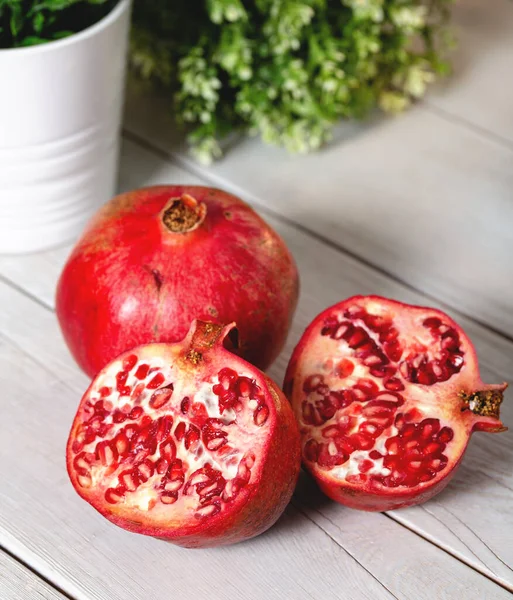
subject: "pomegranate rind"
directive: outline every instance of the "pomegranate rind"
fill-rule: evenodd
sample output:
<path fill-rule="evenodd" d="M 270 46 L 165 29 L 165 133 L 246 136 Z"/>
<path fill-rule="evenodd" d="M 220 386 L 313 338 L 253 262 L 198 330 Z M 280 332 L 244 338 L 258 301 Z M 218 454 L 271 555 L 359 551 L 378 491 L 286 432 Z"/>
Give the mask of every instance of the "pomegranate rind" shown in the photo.
<path fill-rule="evenodd" d="M 443 312 L 432 308 L 409 305 L 377 296 L 354 296 L 330 307 L 318 315 L 306 329 L 291 357 L 285 377 L 284 390 L 292 405 L 300 427 L 303 463 L 325 494 L 336 501 L 353 508 L 371 511 L 391 510 L 425 502 L 437 494 L 449 483 L 462 459 L 472 432 L 481 430 L 493 432 L 506 429 L 498 418 L 479 415 L 464 409 L 462 397 L 476 391 L 498 390 L 502 392 L 507 384 L 493 385 L 484 384 L 479 375 L 477 357 L 474 347 L 459 325 Z M 306 412 L 304 403 L 309 394 L 302 389 L 310 376 L 326 375 L 327 388 L 339 390 L 346 388 L 349 382 L 355 383 L 353 367 L 348 367 L 349 358 L 362 368 L 355 357 L 337 347 L 337 341 L 326 335 L 326 325 L 351 309 L 356 315 L 359 307 L 372 315 L 390 315 L 406 345 L 413 322 L 423 322 L 430 318 L 439 320 L 457 333 L 464 361 L 446 380 L 424 385 L 402 379 L 406 389 L 396 393 L 405 400 L 400 410 L 407 414 L 417 414 L 416 427 L 425 419 L 437 419 L 442 426 L 452 430 L 453 436 L 445 451 L 446 466 L 428 481 L 423 481 L 417 485 L 388 487 L 366 477 L 364 481 L 349 481 L 345 480 L 351 468 L 350 459 L 340 467 L 319 465 L 319 446 L 315 442 L 326 442 L 320 431 L 339 422 L 341 417 L 347 419 L 353 409 L 362 412 L 361 408 L 366 403 L 350 405 L 347 409 L 320 417 L 307 407 Z M 380 384 L 380 379 L 369 375 L 370 368 L 358 371 L 362 377 Z M 391 427 L 383 433 L 383 438 L 400 434 Z M 419 337 L 411 345 L 422 347 L 422 330 L 417 330 Z M 329 462 L 330 456 L 325 454 L 324 463 Z M 386 392 L 381 381 L 380 389 L 382 394 Z M 323 423 L 315 425 L 315 418 Z M 319 380 L 313 380 L 313 385 L 317 385 Z M 340 463 L 345 458 L 341 454 Z"/>
<path fill-rule="evenodd" d="M 91 220 L 69 256 L 58 281 L 56 293 L 56 314 L 66 343 L 79 366 L 92 377 L 107 363 L 123 352 L 143 344 L 177 342 L 184 338 L 194 318 L 223 324 L 235 321 L 238 327 L 240 356 L 262 369 L 267 368 L 278 355 L 284 345 L 297 304 L 299 289 L 299 278 L 295 261 L 281 237 L 248 205 L 235 196 L 218 189 L 199 186 L 151 186 L 119 195 L 102 207 Z M 194 199 L 207 210 L 197 225 L 182 233 L 168 231 L 162 221 L 163 211 L 170 201 L 181 197 Z"/>
<path fill-rule="evenodd" d="M 300 471 L 300 449 L 298 428 L 289 403 L 276 384 L 256 368 L 217 344 L 212 349 L 202 348 L 201 361 L 190 360 L 191 343 L 183 344 L 155 344 L 138 347 L 121 355 L 102 370 L 91 384 L 82 399 L 72 426 L 67 445 L 67 469 L 72 484 L 79 495 L 110 521 L 129 531 L 163 539 L 185 547 L 210 547 L 236 543 L 260 534 L 272 526 L 283 512 L 292 495 Z M 106 501 L 106 489 L 111 487 L 110 479 L 96 481 L 89 487 L 80 486 L 78 471 L 73 464 L 77 457 L 76 443 L 84 421 L 85 408 L 91 397 L 98 398 L 98 390 L 105 389 L 105 379 L 113 380 L 113 374 L 119 372 L 124 362 L 136 355 L 139 362 L 152 364 L 151 361 L 174 366 L 189 389 L 199 383 L 204 384 L 205 373 L 217 373 L 227 366 L 235 371 L 251 376 L 262 392 L 269 412 L 264 427 L 254 426 L 256 434 L 243 440 L 245 447 L 254 449 L 255 458 L 249 481 L 234 500 L 224 503 L 219 513 L 204 519 L 195 517 L 195 509 L 190 510 L 178 502 L 172 505 L 154 504 L 150 510 L 144 510 L 133 502 L 110 503 Z M 170 400 L 155 415 L 179 415 L 183 399 L 175 393 L 177 385 Z M 116 466 L 118 474 L 123 469 Z M 198 348 L 196 339 L 193 348 Z M 101 442 L 99 437 L 94 444 Z"/>

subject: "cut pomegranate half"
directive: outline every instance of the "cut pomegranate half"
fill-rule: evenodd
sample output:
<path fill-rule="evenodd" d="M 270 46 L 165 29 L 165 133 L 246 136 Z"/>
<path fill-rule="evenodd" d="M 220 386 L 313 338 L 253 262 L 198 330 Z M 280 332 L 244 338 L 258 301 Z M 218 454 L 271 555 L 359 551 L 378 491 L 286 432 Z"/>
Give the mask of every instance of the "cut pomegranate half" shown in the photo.
<path fill-rule="evenodd" d="M 285 379 L 284 389 L 291 402 L 300 427 L 304 463 L 328 496 L 350 507 L 366 510 L 384 511 L 424 502 L 442 490 L 449 481 L 460 461 L 473 431 L 499 432 L 506 430 L 499 418 L 499 408 L 507 384 L 488 385 L 481 382 L 475 349 L 463 330 L 443 312 L 430 308 L 412 306 L 375 296 L 356 296 L 329 308 L 318 316 L 307 329 L 293 353 Z"/>
<path fill-rule="evenodd" d="M 234 327 L 195 321 L 183 343 L 141 346 L 118 357 L 99 373 L 82 399 L 70 433 L 67 449 L 67 467 L 73 485 L 79 494 L 109 520 L 128 530 L 162 538 L 186 547 L 205 547 L 237 542 L 259 534 L 272 525 L 282 513 L 292 494 L 300 468 L 299 434 L 290 405 L 275 384 L 259 370 L 224 348 L 223 343 Z"/>

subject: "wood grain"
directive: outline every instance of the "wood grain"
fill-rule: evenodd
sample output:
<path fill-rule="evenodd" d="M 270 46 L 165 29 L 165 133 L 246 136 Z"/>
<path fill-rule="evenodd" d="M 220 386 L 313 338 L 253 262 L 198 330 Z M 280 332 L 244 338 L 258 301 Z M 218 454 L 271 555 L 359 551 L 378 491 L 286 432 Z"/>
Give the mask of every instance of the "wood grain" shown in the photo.
<path fill-rule="evenodd" d="M 513 459 L 513 439 L 508 433 L 497 436 L 479 434 L 473 442 L 462 468 L 447 492 L 422 507 L 391 513 L 392 517 L 504 585 L 511 586 L 512 580 L 508 565 L 513 564 L 513 549 L 510 543 L 511 495 L 504 491 L 504 486 L 512 487 L 508 466 Z M 305 493 L 299 488 L 296 505 L 320 526 L 398 597 L 406 597 L 421 556 L 436 563 L 437 574 L 441 569 L 444 589 L 458 598 L 463 589 L 471 598 L 476 589 L 489 589 L 492 597 L 501 597 L 500 587 L 487 588 L 483 578 L 457 561 L 404 529 L 385 516 L 354 512 L 324 500 L 317 506 L 310 492 Z M 377 293 L 424 305 L 428 300 L 356 260 L 267 214 L 265 218 L 284 238 L 296 258 L 302 277 L 302 293 L 298 310 L 286 348 L 269 373 L 281 382 L 290 352 L 310 320 L 326 306 L 355 293 Z M 78 373 L 58 335 L 53 315 L 40 306 L 33 305 L 30 297 L 20 298 L 10 285 L 6 287 L 1 306 L 15 307 L 0 320 L 0 331 L 15 331 L 13 343 L 24 353 L 32 357 L 53 357 L 44 362 L 44 369 L 66 386 L 60 393 L 69 396 L 68 388 L 74 391 L 76 400 L 86 385 L 86 378 Z M 43 304 L 52 303 L 53 290 L 67 247 L 57 251 L 14 259 L 0 259 L 0 273 L 21 288 L 42 299 Z M 190 182 L 198 182 L 165 161 L 127 142 L 123 150 L 122 187 L 133 187 L 173 180 L 177 175 Z M 476 344 L 487 380 L 493 381 L 505 378 L 512 368 L 512 345 L 479 325 L 453 314 L 467 330 Z M 407 540 L 406 550 L 398 558 L 407 577 L 397 579 L 393 565 L 386 561 L 390 547 L 399 547 L 395 540 Z M 45 287 L 33 286 L 32 273 L 45 268 L 47 275 Z M 513 405 L 504 406 L 505 421 L 513 422 Z M 74 406 L 70 406 L 58 422 L 70 422 Z M 37 312 L 37 324 L 21 317 L 33 310 Z M 353 537 L 340 536 L 345 522 L 352 528 Z M 483 495 L 494 499 L 486 504 L 487 517 L 483 519 Z M 466 529 L 468 538 L 461 542 L 462 535 L 455 528 Z M 462 523 L 448 516 L 450 511 L 456 512 Z M 78 507 L 66 509 L 76 515 Z M 93 518 L 87 525 L 97 527 Z M 456 501 L 466 510 L 453 506 Z M 385 530 L 387 535 L 375 534 Z M 426 516 L 428 510 L 436 514 Z"/>
<path fill-rule="evenodd" d="M 0 550 L 0 598 L 3 600 L 65 600 L 65 597 L 52 587 L 39 578 L 32 572 L 10 556 Z"/>
<path fill-rule="evenodd" d="M 479 129 L 485 134 L 490 134 L 507 146 L 513 147 L 513 86 L 510 82 L 513 69 L 513 3 L 509 0 L 457 0 L 453 13 L 451 28 L 457 41 L 456 50 L 451 53 L 452 75 L 435 85 L 427 100 L 427 105 L 442 109 L 438 114 Z"/>

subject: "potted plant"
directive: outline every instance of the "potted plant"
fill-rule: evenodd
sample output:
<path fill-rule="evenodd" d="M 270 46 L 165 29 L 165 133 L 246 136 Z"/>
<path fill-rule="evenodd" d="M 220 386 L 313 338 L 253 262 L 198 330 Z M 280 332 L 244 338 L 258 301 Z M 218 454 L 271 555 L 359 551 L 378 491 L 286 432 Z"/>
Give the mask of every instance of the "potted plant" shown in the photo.
<path fill-rule="evenodd" d="M 131 0 L 0 0 L 0 252 L 11 253 L 35 251 L 71 240 L 78 235 L 90 215 L 115 192 L 120 130 Z"/>
<path fill-rule="evenodd" d="M 134 4 L 131 60 L 138 73 L 168 91 L 176 119 L 189 128 L 189 140 L 196 155 L 206 163 L 220 155 L 222 138 L 235 130 L 259 135 L 265 142 L 281 145 L 291 152 L 302 153 L 318 149 L 330 136 L 335 123 L 342 118 L 360 118 L 378 107 L 389 113 L 399 112 L 423 95 L 429 83 L 446 71 L 445 52 L 448 40 L 446 25 L 453 0 L 204 0 L 192 3 L 147 0 Z"/>

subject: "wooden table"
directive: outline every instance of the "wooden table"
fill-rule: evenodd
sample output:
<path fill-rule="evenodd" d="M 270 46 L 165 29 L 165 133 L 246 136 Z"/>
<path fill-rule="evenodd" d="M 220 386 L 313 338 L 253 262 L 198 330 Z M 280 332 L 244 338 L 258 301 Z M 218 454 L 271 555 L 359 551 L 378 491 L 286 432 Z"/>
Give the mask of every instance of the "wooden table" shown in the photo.
<path fill-rule="evenodd" d="M 95 600 L 266 599 L 320 600 L 343 599 L 510 599 L 513 586 L 513 433 L 474 436 L 458 475 L 444 492 L 424 505 L 384 514 L 356 512 L 326 500 L 304 476 L 286 513 L 269 532 L 247 543 L 215 550 L 187 550 L 123 531 L 106 522 L 74 493 L 65 471 L 64 448 L 72 417 L 88 381 L 72 361 L 60 336 L 54 313 L 54 286 L 69 246 L 34 255 L 0 258 L 0 376 L 1 380 L 0 495 L 0 598 L 4 600 L 58 599 Z M 378 118 L 364 125 L 342 124 L 332 145 L 313 156 L 293 157 L 253 140 L 239 140 L 222 161 L 206 169 L 192 161 L 173 132 L 166 101 L 131 90 L 127 103 L 120 181 L 120 190 L 158 183 L 200 183 L 227 188 L 250 202 L 285 239 L 296 259 L 303 279 L 300 303 L 286 348 L 269 373 L 280 382 L 289 355 L 307 323 L 326 306 L 355 293 L 375 293 L 414 303 L 441 306 L 463 325 L 477 346 L 485 381 L 499 382 L 513 378 L 513 4 L 508 0 L 462 0 L 454 14 L 461 43 L 455 57 L 456 74 L 407 114 L 397 119 Z M 503 420 L 513 428 L 513 399 L 510 392 L 503 406 Z"/>

